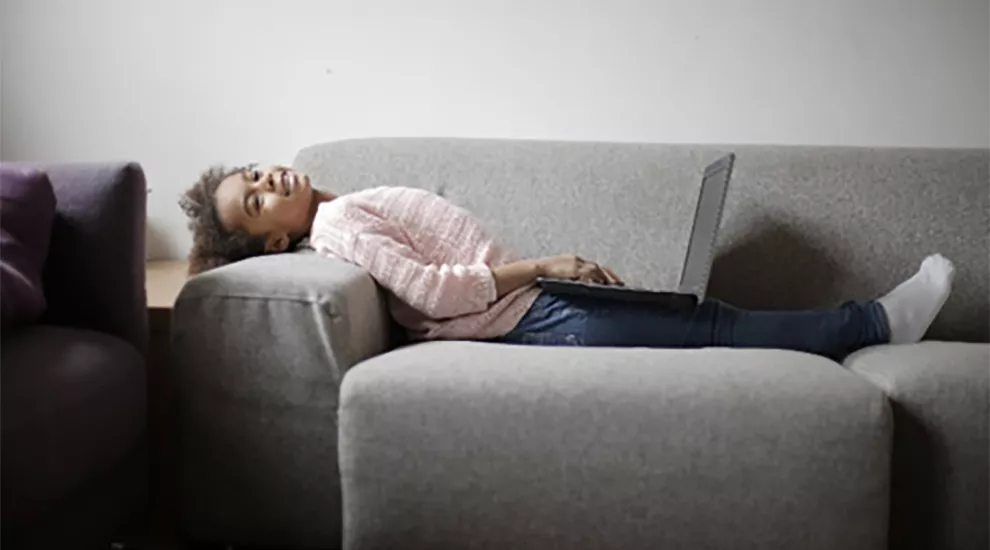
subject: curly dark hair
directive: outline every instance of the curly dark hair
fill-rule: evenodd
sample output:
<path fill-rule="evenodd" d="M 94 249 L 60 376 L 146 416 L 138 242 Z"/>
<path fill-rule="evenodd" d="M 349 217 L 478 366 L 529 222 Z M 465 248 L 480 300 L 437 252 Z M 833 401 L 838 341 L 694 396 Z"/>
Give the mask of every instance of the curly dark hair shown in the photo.
<path fill-rule="evenodd" d="M 230 263 L 265 253 L 265 239 L 236 231 L 228 231 L 221 222 L 218 214 L 215 195 L 220 183 L 229 176 L 247 169 L 243 167 L 228 169 L 218 164 L 204 171 L 197 182 L 180 197 L 179 205 L 190 220 L 188 225 L 193 234 L 193 245 L 189 255 L 189 274 L 197 274 Z"/>

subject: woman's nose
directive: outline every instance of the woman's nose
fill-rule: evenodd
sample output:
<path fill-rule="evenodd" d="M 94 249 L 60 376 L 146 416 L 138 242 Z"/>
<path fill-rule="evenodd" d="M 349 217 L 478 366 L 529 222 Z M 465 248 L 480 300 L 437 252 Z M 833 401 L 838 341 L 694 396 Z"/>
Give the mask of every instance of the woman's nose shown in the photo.
<path fill-rule="evenodd" d="M 267 172 L 264 179 L 263 178 L 264 189 L 268 191 L 274 191 L 274 172 Z"/>

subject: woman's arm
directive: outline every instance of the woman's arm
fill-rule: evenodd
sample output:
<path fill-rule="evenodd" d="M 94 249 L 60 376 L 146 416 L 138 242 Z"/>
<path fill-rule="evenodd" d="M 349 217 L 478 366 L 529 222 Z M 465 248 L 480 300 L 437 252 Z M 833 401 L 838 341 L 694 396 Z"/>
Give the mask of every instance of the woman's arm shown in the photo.
<path fill-rule="evenodd" d="M 356 205 L 345 205 L 343 212 L 336 213 L 348 223 L 332 224 L 316 220 L 310 241 L 316 249 L 328 253 L 364 268 L 380 285 L 414 309 L 433 319 L 444 319 L 485 311 L 497 298 L 496 285 L 490 268 L 483 263 L 463 264 L 435 264 L 407 244 L 404 231 L 389 220 Z"/>
<path fill-rule="evenodd" d="M 495 282 L 497 297 L 500 298 L 518 289 L 534 283 L 538 277 L 543 277 L 541 263 L 537 260 L 523 260 L 495 267 L 492 272 Z"/>
<path fill-rule="evenodd" d="M 586 261 L 575 255 L 569 254 L 535 260 L 523 260 L 496 267 L 492 271 L 495 282 L 497 294 L 499 298 L 519 288 L 532 284 L 540 277 L 585 281 L 604 284 L 624 285 L 623 281 L 612 271 L 595 263 Z"/>
<path fill-rule="evenodd" d="M 345 215 L 359 230 L 314 232 L 311 236 L 313 245 L 366 269 L 378 283 L 408 305 L 433 319 L 450 318 L 484 311 L 499 298 L 534 283 L 538 277 L 545 277 L 622 284 L 610 271 L 571 254 L 535 260 L 523 260 L 492 268 L 483 263 L 469 264 L 433 264 L 402 240 L 403 231 L 388 220 L 361 208 L 351 207 Z"/>
<path fill-rule="evenodd" d="M 496 286 L 491 269 L 485 264 L 433 264 L 414 250 L 388 234 L 366 230 L 357 235 L 348 260 L 366 269 L 376 281 L 404 302 L 432 319 L 444 319 L 485 311 L 497 298 Z"/>

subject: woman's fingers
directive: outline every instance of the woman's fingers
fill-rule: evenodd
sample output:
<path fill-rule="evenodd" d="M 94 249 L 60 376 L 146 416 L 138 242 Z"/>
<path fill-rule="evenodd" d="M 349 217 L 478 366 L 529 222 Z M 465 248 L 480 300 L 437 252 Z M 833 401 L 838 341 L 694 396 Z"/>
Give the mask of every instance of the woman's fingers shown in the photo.
<path fill-rule="evenodd" d="M 579 263 L 576 274 L 577 281 L 611 285 L 624 286 L 625 282 L 612 270 L 593 262 L 589 262 L 579 259 Z"/>
<path fill-rule="evenodd" d="M 601 266 L 602 270 L 608 279 L 608 284 L 612 285 L 623 286 L 625 285 L 625 282 L 613 271 L 607 267 Z"/>
<path fill-rule="evenodd" d="M 610 273 L 608 269 L 602 266 L 598 266 L 600 272 L 603 279 L 603 284 L 612 285 L 617 285 L 618 283 L 617 279 L 613 277 Z"/>
<path fill-rule="evenodd" d="M 600 284 L 607 284 L 608 280 L 605 274 L 598 265 L 590 262 L 585 262 L 580 267 L 578 271 L 578 280 L 584 282 L 588 282 Z"/>
<path fill-rule="evenodd" d="M 595 282 L 599 284 L 611 284 L 607 275 L 603 269 L 598 264 L 594 264 L 593 277 Z"/>

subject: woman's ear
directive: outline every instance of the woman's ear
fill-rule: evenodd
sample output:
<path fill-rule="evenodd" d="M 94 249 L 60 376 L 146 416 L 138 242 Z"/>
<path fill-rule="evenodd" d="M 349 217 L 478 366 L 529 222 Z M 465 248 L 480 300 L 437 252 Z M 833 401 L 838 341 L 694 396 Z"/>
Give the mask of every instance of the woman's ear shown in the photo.
<path fill-rule="evenodd" d="M 273 233 L 266 238 L 265 247 L 265 253 L 278 253 L 285 252 L 288 248 L 290 243 L 290 239 L 287 233 Z"/>

